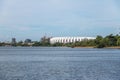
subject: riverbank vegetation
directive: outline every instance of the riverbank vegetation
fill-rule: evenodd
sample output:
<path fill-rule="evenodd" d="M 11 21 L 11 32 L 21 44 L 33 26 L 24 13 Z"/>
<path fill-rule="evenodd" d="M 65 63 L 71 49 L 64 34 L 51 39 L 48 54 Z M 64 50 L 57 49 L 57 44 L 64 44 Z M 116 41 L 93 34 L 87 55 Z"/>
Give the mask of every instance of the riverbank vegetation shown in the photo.
<path fill-rule="evenodd" d="M 97 39 L 91 40 L 85 40 L 87 39 L 80 41 L 82 42 L 68 43 L 64 44 L 60 43 L 53 44 L 52 46 L 62 46 L 75 47 L 94 47 L 98 48 L 111 47 L 115 47 L 113 48 L 117 47 L 117 49 L 120 45 L 120 37 L 117 33 L 117 35 L 109 34 L 111 35 L 108 35 L 104 37 L 103 37 L 99 35 L 95 38 Z"/>
<path fill-rule="evenodd" d="M 118 46 L 116 47 L 120 46 L 120 36 L 119 35 L 115 35 L 111 34 L 110 35 L 103 37 L 99 35 L 95 38 L 97 39 L 91 40 L 84 40 L 80 42 L 76 42 L 72 45 L 76 47 L 77 46 L 83 47 L 87 47 L 90 46 L 88 47 L 92 46 L 98 48 L 110 47 L 114 47 Z"/>
<path fill-rule="evenodd" d="M 68 43 L 64 44 L 62 43 L 56 43 L 51 46 L 61 46 L 74 47 L 90 47 L 99 48 L 110 47 L 108 48 L 113 47 L 113 48 L 117 47 L 117 49 L 120 45 L 120 37 L 117 33 L 117 35 L 109 34 L 111 35 L 108 35 L 104 37 L 103 37 L 99 35 L 95 38 L 97 39 L 91 40 L 87 40 L 87 39 L 80 41 L 82 42 Z"/>
<path fill-rule="evenodd" d="M 59 47 L 57 46 L 62 47 L 92 47 L 99 48 L 110 47 L 114 47 L 112 48 L 117 47 L 117 49 L 120 45 L 120 36 L 118 34 L 116 35 L 111 34 L 104 37 L 99 35 L 95 38 L 97 39 L 92 40 L 88 40 L 86 39 L 79 42 L 69 43 L 63 43 L 65 44 L 61 43 L 50 44 L 50 38 L 46 38 L 46 37 L 41 38 L 41 40 L 40 41 L 36 41 L 29 43 L 25 43 L 21 41 L 13 44 L 7 43 L 3 43 L 5 42 L 0 43 L 0 46 L 36 46 L 34 47 L 38 46 L 37 47 L 41 46 L 50 47 Z"/>

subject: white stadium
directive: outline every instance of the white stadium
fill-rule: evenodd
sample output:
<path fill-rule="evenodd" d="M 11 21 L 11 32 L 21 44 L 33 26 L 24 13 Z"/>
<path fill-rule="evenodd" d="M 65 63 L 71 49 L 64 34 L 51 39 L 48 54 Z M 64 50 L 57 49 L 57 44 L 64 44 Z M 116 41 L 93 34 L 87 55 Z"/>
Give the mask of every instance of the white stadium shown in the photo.
<path fill-rule="evenodd" d="M 79 42 L 83 40 L 92 40 L 96 38 L 94 37 L 54 37 L 50 39 L 50 43 L 52 44 L 57 43 L 73 43 L 78 41 Z"/>

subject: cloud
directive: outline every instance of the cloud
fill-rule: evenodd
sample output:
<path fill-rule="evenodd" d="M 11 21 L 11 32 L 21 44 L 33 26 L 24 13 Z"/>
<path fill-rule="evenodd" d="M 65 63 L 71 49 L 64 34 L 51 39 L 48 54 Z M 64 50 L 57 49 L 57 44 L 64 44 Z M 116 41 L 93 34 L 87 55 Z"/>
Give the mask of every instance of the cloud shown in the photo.
<path fill-rule="evenodd" d="M 10 28 L 13 28 L 20 31 L 27 31 L 31 30 L 31 28 L 26 26 L 13 26 Z"/>
<path fill-rule="evenodd" d="M 3 25 L 5 26 L 1 26 L 0 25 L 1 29 L 8 31 L 18 31 L 16 32 L 21 31 L 30 31 L 32 28 L 26 26 L 22 26 L 10 25 Z"/>
<path fill-rule="evenodd" d="M 74 0 L 76 1 L 68 0 L 43 0 L 45 1 L 37 0 L 34 1 L 30 0 L 25 0 L 27 1 L 21 0 L 15 0 L 9 1 L 11 0 L 6 0 L 5 5 L 4 3 L 4 8 L 3 12 L 4 16 L 0 19 L 4 21 L 4 22 L 1 23 L 8 24 L 33 24 L 33 25 L 37 24 L 39 25 L 44 24 L 48 24 L 48 25 L 52 23 L 54 25 L 53 23 L 62 22 L 66 23 L 67 24 L 71 23 L 72 20 L 73 24 L 79 21 L 82 22 L 89 19 L 95 19 L 93 20 L 99 19 L 106 20 L 119 18 L 119 13 L 114 1 L 113 0 L 109 0 L 103 1 L 105 0 L 100 1 L 92 0 L 91 1 L 87 0 Z M 65 21 L 67 22 L 64 22 Z"/>
<path fill-rule="evenodd" d="M 61 35 L 70 35 L 70 33 L 75 35 L 76 34 L 80 32 L 84 34 L 85 32 L 86 34 L 85 30 L 89 32 L 87 32 L 88 34 L 93 31 L 95 31 L 89 35 L 94 35 L 93 33 L 97 33 L 97 30 L 99 33 L 99 29 L 103 34 L 107 33 L 111 32 L 111 29 L 117 29 L 120 24 L 120 9 L 119 2 L 116 0 L 33 0 L 1 0 L 0 2 L 2 6 L 0 6 L 0 26 L 1 30 L 0 31 L 10 31 L 8 32 L 14 31 L 16 34 L 18 30 L 19 32 L 26 31 L 31 35 L 43 34 L 49 32 L 47 33 L 52 33 L 59 36 L 61 34 L 60 32 L 64 33 Z M 107 31 L 103 33 L 103 31 L 101 31 L 105 28 L 108 29 Z M 37 31 L 35 34 L 35 30 Z"/>

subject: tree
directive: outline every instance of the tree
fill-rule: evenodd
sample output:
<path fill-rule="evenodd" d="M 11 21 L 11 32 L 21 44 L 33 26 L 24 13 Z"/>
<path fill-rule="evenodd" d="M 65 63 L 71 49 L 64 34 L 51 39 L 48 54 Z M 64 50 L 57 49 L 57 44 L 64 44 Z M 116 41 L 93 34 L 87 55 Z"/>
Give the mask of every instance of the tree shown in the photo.
<path fill-rule="evenodd" d="M 16 45 L 18 46 L 22 46 L 23 45 L 23 41 L 19 41 Z"/>
<path fill-rule="evenodd" d="M 41 46 L 42 44 L 41 43 L 36 41 L 37 42 L 33 42 L 35 43 L 31 46 Z"/>
<path fill-rule="evenodd" d="M 101 48 L 105 47 L 104 38 L 103 37 L 98 35 L 95 40 L 96 46 L 97 48 Z"/>
<path fill-rule="evenodd" d="M 109 35 L 105 37 L 109 39 L 109 45 L 107 46 L 116 46 L 117 38 L 117 37 L 112 34 Z"/>
<path fill-rule="evenodd" d="M 120 38 L 118 38 L 117 42 L 117 46 L 120 46 Z"/>

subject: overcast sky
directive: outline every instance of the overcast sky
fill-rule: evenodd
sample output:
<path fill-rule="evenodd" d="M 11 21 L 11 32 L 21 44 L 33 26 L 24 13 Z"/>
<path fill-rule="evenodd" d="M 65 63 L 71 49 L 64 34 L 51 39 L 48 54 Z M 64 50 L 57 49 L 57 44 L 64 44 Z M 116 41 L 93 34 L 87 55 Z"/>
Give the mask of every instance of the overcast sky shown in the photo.
<path fill-rule="evenodd" d="M 34 40 L 39 40 L 43 35 L 52 36 L 91 36 L 95 37 L 96 35 L 100 35 L 104 36 L 112 33 L 116 35 L 119 31 L 120 23 L 120 0 L 0 0 L 0 40 L 3 41 L 8 40 L 8 41 L 13 37 L 17 38 L 17 40 L 23 40 L 27 38 L 30 38 Z"/>

